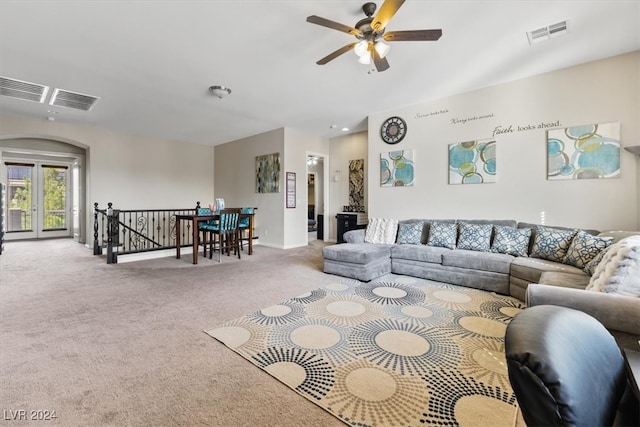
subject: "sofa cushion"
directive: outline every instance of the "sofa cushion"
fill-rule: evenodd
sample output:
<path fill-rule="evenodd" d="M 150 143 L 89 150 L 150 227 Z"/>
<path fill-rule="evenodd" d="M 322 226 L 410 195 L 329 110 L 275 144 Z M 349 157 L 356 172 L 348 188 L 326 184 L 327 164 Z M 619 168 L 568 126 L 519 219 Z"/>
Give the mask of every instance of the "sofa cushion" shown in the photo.
<path fill-rule="evenodd" d="M 604 249 L 608 247 L 613 241 L 613 237 L 604 237 L 594 236 L 581 230 L 579 230 L 573 238 L 563 261 L 566 264 L 572 265 L 579 268 L 583 268 Z"/>
<path fill-rule="evenodd" d="M 493 229 L 493 224 L 472 224 L 464 222 L 458 223 L 458 239 L 456 247 L 459 249 L 486 252 L 490 250 L 491 237 Z"/>
<path fill-rule="evenodd" d="M 491 252 L 501 253 L 516 256 L 527 256 L 531 233 L 531 228 L 517 228 L 494 225 L 494 239 L 491 248 Z"/>
<path fill-rule="evenodd" d="M 331 259 L 323 259 L 323 271 L 326 273 L 339 275 L 344 277 L 348 277 L 362 281 L 369 281 L 391 272 L 391 262 L 390 258 L 381 258 L 366 264 L 358 264 L 339 261 Z"/>
<path fill-rule="evenodd" d="M 584 290 L 588 284 L 590 277 L 586 275 L 582 275 L 560 272 L 554 272 L 549 271 L 542 273 L 539 283 L 561 287 L 580 289 Z"/>
<path fill-rule="evenodd" d="M 396 245 L 391 247 L 391 259 L 402 259 L 441 264 L 443 254 L 452 251 L 451 249 L 441 247 L 418 245 Z"/>
<path fill-rule="evenodd" d="M 398 226 L 397 244 L 421 244 L 422 231 L 424 223 L 420 221 L 420 222 L 403 223 L 399 223 Z"/>
<path fill-rule="evenodd" d="M 615 293 L 628 296 L 640 297 L 640 236 L 632 236 L 623 239 L 611 246 L 606 252 L 603 258 L 595 270 L 586 290 L 600 291 L 608 293 Z"/>
<path fill-rule="evenodd" d="M 328 259 L 335 260 L 343 262 L 359 264 L 367 264 L 373 261 L 383 258 L 390 258 L 390 245 L 376 245 L 364 243 L 344 243 L 335 245 L 327 246 L 323 248 L 323 258 Z"/>
<path fill-rule="evenodd" d="M 464 250 L 456 249 L 443 253 L 442 258 L 442 264 L 446 266 L 458 267 L 476 270 L 495 272 L 508 274 L 510 271 L 510 265 L 514 258 L 510 255 L 487 252 L 482 252 L 470 250 Z"/>
<path fill-rule="evenodd" d="M 364 236 L 365 238 L 365 229 L 357 229 L 353 230 L 350 230 L 344 233 L 343 238 L 344 239 L 346 243 L 365 243 Z"/>
<path fill-rule="evenodd" d="M 511 276 L 524 280 L 529 283 L 539 283 L 540 277 L 543 273 L 548 271 L 553 272 L 562 272 L 580 275 L 588 277 L 586 273 L 582 269 L 572 266 L 543 259 L 527 257 L 517 257 L 511 262 L 510 272 Z"/>
<path fill-rule="evenodd" d="M 531 252 L 531 257 L 539 258 L 557 262 L 563 262 L 564 258 L 573 238 L 578 230 L 573 229 L 565 230 L 538 225 L 536 228 L 535 240 Z"/>
<path fill-rule="evenodd" d="M 432 246 L 443 247 L 451 249 L 455 249 L 457 236 L 457 225 L 454 223 L 445 223 L 435 221 L 431 223 L 427 245 Z"/>
<path fill-rule="evenodd" d="M 476 224 L 483 225 L 487 224 L 505 226 L 516 228 L 517 222 L 514 220 L 500 220 L 478 219 L 457 219 L 455 223 L 461 223 Z"/>
<path fill-rule="evenodd" d="M 398 222 L 396 219 L 386 218 L 370 218 L 365 233 L 365 242 L 376 244 L 393 244 L 396 240 L 398 226 Z"/>

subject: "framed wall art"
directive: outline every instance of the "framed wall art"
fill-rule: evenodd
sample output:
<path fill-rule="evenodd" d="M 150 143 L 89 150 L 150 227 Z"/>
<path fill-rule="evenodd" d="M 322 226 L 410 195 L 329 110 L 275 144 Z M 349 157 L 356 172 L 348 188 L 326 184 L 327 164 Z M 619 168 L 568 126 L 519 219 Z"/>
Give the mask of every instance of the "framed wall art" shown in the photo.
<path fill-rule="evenodd" d="M 614 178 L 620 176 L 620 125 L 618 121 L 609 123 L 594 124 L 556 129 L 547 131 L 547 180 L 554 180 Z"/>
<path fill-rule="evenodd" d="M 448 156 L 449 158 L 449 184 L 469 184 L 492 183 L 497 182 L 496 141 L 492 139 L 480 140 L 449 144 Z"/>
<path fill-rule="evenodd" d="M 280 190 L 279 186 L 280 172 L 280 167 L 279 153 L 256 156 L 256 193 L 278 193 Z"/>
<path fill-rule="evenodd" d="M 381 153 L 380 158 L 380 182 L 381 187 L 413 186 L 415 173 L 414 164 L 414 154 L 413 150 L 401 150 L 385 153 Z"/>
<path fill-rule="evenodd" d="M 286 172 L 286 208 L 296 208 L 296 173 L 292 172 Z"/>

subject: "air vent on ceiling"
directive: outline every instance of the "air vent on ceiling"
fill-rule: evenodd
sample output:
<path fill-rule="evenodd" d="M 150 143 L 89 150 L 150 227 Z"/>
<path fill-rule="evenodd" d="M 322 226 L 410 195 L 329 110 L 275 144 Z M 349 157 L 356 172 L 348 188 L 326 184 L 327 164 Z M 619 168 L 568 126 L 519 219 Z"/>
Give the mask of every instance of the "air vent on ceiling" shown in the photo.
<path fill-rule="evenodd" d="M 527 32 L 527 36 L 530 44 L 540 42 L 567 33 L 568 29 L 568 21 L 565 20 L 557 23 L 534 30 Z"/>
<path fill-rule="evenodd" d="M 0 95 L 6 96 L 18 99 L 26 100 L 43 103 L 50 87 L 33 83 L 0 76 Z"/>
<path fill-rule="evenodd" d="M 49 104 L 51 105 L 87 111 L 91 109 L 100 98 L 84 94 L 64 90 L 56 88 L 54 91 Z"/>

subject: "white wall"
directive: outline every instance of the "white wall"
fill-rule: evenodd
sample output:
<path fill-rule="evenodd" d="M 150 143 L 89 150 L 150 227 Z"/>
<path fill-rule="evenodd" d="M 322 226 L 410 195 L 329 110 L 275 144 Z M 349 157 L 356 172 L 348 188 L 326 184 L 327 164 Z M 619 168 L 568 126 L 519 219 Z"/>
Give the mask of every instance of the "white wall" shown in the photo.
<path fill-rule="evenodd" d="M 307 228 L 308 203 L 307 192 L 307 166 L 306 161 L 308 153 L 321 154 L 328 157 L 329 151 L 329 140 L 293 129 L 285 128 L 285 155 L 284 172 L 296 172 L 296 208 L 288 209 L 284 203 L 284 227 L 285 231 L 284 248 L 306 246 L 308 237 Z"/>
<path fill-rule="evenodd" d="M 288 128 L 282 128 L 223 144 L 215 147 L 215 197 L 224 197 L 227 206 L 251 206 L 258 207 L 255 218 L 255 231 L 262 245 L 284 248 L 291 248 L 307 245 L 307 229 L 306 158 L 307 152 L 328 154 L 328 140 Z M 280 193 L 256 193 L 255 184 L 255 156 L 280 152 Z M 296 208 L 286 208 L 286 172 L 296 172 Z"/>
<path fill-rule="evenodd" d="M 86 162 L 87 174 L 86 203 L 84 207 L 87 227 L 92 227 L 93 202 L 98 202 L 101 207 L 106 207 L 107 202 L 112 202 L 117 209 L 170 209 L 195 207 L 195 202 L 213 198 L 213 147 L 160 139 L 146 138 L 100 129 L 70 125 L 60 121 L 54 122 L 9 116 L 0 116 L 0 140 L 24 137 L 62 141 L 86 148 L 87 152 Z M 90 243 L 93 232 L 85 234 Z"/>
<path fill-rule="evenodd" d="M 282 247 L 284 243 L 283 210 L 284 201 L 284 128 L 274 130 L 220 145 L 214 147 L 215 157 L 215 197 L 224 198 L 227 207 L 258 207 L 254 218 L 255 234 L 260 240 L 260 244 L 277 247 Z M 265 155 L 280 152 L 280 193 L 256 193 L 256 156 Z"/>
<path fill-rule="evenodd" d="M 518 130 L 529 125 L 559 122 L 560 127 L 619 121 L 621 130 L 621 146 L 638 145 L 640 141 L 639 71 L 640 51 L 464 94 L 375 114 L 369 116 L 368 159 L 368 197 L 369 217 L 422 218 L 476 218 L 497 219 L 506 218 L 539 223 L 543 212 L 547 224 L 602 229 L 619 229 L 636 230 L 640 229 L 638 159 L 624 149 L 620 151 L 621 173 L 618 179 L 548 181 L 546 175 L 546 134 L 544 129 Z M 448 144 L 493 137 L 494 130 L 500 125 L 503 129 L 510 127 L 515 131 L 496 135 L 498 182 L 490 184 L 448 185 Z M 379 160 L 380 153 L 400 149 L 415 149 L 415 184 L 411 187 L 380 187 Z M 380 137 L 380 126 L 386 118 L 398 115 L 406 120 L 408 132 L 404 140 L 395 146 L 384 144 Z M 463 123 L 455 120 L 478 117 Z"/>
<path fill-rule="evenodd" d="M 330 139 L 330 153 L 331 157 L 329 167 L 329 191 L 330 199 L 329 208 L 327 213 L 329 217 L 329 228 L 325 230 L 325 238 L 328 234 L 330 241 L 337 241 L 337 224 L 335 216 L 339 212 L 343 211 L 343 206 L 349 205 L 349 162 L 352 160 L 365 159 L 365 177 L 374 177 L 378 176 L 379 164 L 376 163 L 372 168 L 370 163 L 367 163 L 368 153 L 368 136 L 367 131 Z M 370 185 L 370 181 L 365 181 L 365 206 L 368 206 L 368 188 Z M 338 180 L 335 180 L 336 175 Z"/>

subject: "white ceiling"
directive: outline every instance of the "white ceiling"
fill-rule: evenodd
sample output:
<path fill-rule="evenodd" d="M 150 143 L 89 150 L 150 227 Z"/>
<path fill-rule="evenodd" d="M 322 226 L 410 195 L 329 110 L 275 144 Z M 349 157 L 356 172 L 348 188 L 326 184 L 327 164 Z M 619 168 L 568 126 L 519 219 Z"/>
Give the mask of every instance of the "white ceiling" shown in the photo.
<path fill-rule="evenodd" d="M 392 68 L 382 73 L 368 73 L 369 67 L 358 63 L 352 51 L 321 67 L 314 62 L 355 39 L 351 35 L 305 22 L 308 15 L 316 15 L 351 26 L 365 16 L 360 9 L 364 1 L 341 0 L 305 1 L 301 0 L 165 1 L 62 1 L 0 0 L 0 75 L 102 98 L 90 112 L 55 107 L 57 122 L 105 128 L 138 135 L 215 145 L 285 126 L 325 137 L 339 136 L 344 125 L 353 131 L 366 130 L 366 117 L 372 113 L 477 89 L 640 49 L 640 1 L 558 1 L 407 1 L 387 26 L 388 31 L 441 28 L 444 36 L 437 42 L 394 42 L 387 58 Z M 3 114 L 22 115 L 45 120 L 52 106 L 0 96 L 0 109 Z M 568 19 L 568 34 L 529 46 L 525 32 Z M 207 94 L 210 85 L 228 85 L 234 92 L 223 100 Z"/>

